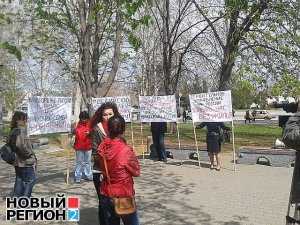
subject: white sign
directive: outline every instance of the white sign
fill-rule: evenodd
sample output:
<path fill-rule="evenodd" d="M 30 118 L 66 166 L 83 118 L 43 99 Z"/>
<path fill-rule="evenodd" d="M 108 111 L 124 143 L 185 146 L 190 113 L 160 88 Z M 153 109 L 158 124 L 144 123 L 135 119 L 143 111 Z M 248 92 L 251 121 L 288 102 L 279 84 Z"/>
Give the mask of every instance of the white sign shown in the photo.
<path fill-rule="evenodd" d="M 140 114 L 141 122 L 175 122 L 177 121 L 177 117 L 176 100 L 174 95 L 170 95 L 168 96 L 139 96 Z"/>
<path fill-rule="evenodd" d="M 30 97 L 28 100 L 28 135 L 34 135 L 50 133 L 69 132 L 71 131 L 71 126 L 72 104 L 72 97 Z"/>
<path fill-rule="evenodd" d="M 189 96 L 190 102 L 193 122 L 219 122 L 232 121 L 232 110 L 231 91 L 221 91 L 219 92 L 213 92 L 190 95 Z"/>
<path fill-rule="evenodd" d="M 96 111 L 103 103 L 108 102 L 112 102 L 116 104 L 119 112 L 124 118 L 126 122 L 130 122 L 131 120 L 131 107 L 130 98 L 127 96 L 121 96 L 119 97 L 112 97 L 94 98 L 92 100 L 92 105 L 94 110 Z"/>

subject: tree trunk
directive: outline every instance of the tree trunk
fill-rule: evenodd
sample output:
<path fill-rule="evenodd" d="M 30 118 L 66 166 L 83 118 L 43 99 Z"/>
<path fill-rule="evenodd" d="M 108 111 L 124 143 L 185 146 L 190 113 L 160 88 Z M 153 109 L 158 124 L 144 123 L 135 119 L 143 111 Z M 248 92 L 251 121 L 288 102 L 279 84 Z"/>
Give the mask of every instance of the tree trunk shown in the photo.
<path fill-rule="evenodd" d="M 236 53 L 235 50 L 226 49 L 224 55 L 222 65 L 220 70 L 220 74 L 219 85 L 218 90 L 222 91 L 230 89 L 230 80 L 232 72 L 232 71 L 236 57 Z"/>
<path fill-rule="evenodd" d="M 97 89 L 97 92 L 98 96 L 106 96 L 110 89 L 114 81 L 119 68 L 120 59 L 121 53 L 121 45 L 123 37 L 122 36 L 122 26 L 120 13 L 118 8 L 116 16 L 116 29 L 115 33 L 116 37 L 114 45 L 114 52 L 112 60 L 112 69 L 109 74 L 109 76 L 106 82 Z"/>
<path fill-rule="evenodd" d="M 83 101 L 87 108 L 89 113 L 91 114 L 93 110 L 91 102 L 93 97 L 101 97 L 106 96 L 115 79 L 119 66 L 121 50 L 122 36 L 121 12 L 117 8 L 116 17 L 116 26 L 114 47 L 114 51 L 112 61 L 112 67 L 111 71 L 108 76 L 106 82 L 102 82 L 102 81 L 98 79 L 98 74 L 99 50 L 100 36 L 96 33 L 98 29 L 92 29 L 93 26 L 99 26 L 99 23 L 91 24 L 91 21 L 89 17 L 93 13 L 95 1 L 92 1 L 88 4 L 81 0 L 79 5 L 80 7 L 79 12 L 80 18 L 79 47 L 79 67 L 78 78 L 79 84 L 82 94 Z"/>
<path fill-rule="evenodd" d="M 171 43 L 170 36 L 170 11 L 169 7 L 170 1 L 168 0 L 164 0 L 164 5 L 163 26 L 163 66 L 164 80 L 164 84 L 165 94 L 167 95 L 172 94 L 171 85 L 171 75 L 172 57 L 172 49 L 170 49 L 170 41 Z"/>
<path fill-rule="evenodd" d="M 77 81 L 74 88 L 75 95 L 74 93 L 74 109 L 73 109 L 74 111 L 73 115 L 74 121 L 72 121 L 77 123 L 79 120 L 79 116 L 81 109 L 82 96 L 81 94 L 80 87 Z"/>
<path fill-rule="evenodd" d="M 267 10 L 270 0 L 262 0 L 258 2 L 260 3 L 255 4 L 251 7 L 250 12 L 243 20 L 242 24 L 238 26 L 238 20 L 240 12 L 239 5 L 233 10 L 231 10 L 230 17 L 230 21 L 229 30 L 227 36 L 226 45 L 224 49 L 224 53 L 222 65 L 220 69 L 220 76 L 218 88 L 220 90 L 226 90 L 230 89 L 230 80 L 232 72 L 233 67 L 239 50 L 239 43 L 245 36 L 254 22 L 260 18 L 264 10 Z"/>
<path fill-rule="evenodd" d="M 89 24 L 89 18 L 88 20 L 89 14 L 88 16 L 89 8 L 93 6 L 87 4 L 83 0 L 79 1 L 79 13 L 80 25 L 80 29 L 78 37 L 79 47 L 79 64 L 78 79 L 84 102 L 90 114 L 92 112 L 91 101 L 93 91 L 91 84 L 91 74 L 92 76 L 91 63 L 92 65 L 90 50 L 92 46 L 92 37 L 91 24 Z"/>

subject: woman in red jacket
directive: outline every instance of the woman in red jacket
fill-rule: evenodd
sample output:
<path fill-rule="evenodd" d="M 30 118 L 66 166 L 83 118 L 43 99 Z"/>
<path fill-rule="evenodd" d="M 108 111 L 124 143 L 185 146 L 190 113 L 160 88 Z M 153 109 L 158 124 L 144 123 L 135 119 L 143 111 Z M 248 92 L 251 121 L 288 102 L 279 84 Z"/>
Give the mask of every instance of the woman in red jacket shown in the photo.
<path fill-rule="evenodd" d="M 98 151 L 100 162 L 100 167 L 104 174 L 104 178 L 101 184 L 100 193 L 101 191 L 100 204 L 100 214 L 102 215 L 103 221 L 99 221 L 101 225 L 120 225 L 120 219 L 122 219 L 124 225 L 139 225 L 137 212 L 124 216 L 118 217 L 114 211 L 111 197 L 134 197 L 135 194 L 134 187 L 133 177 L 136 177 L 140 175 L 140 168 L 138 160 L 132 148 L 126 144 L 126 142 L 123 137 L 125 130 L 125 121 L 123 117 L 119 116 L 113 116 L 108 121 L 108 126 L 109 136 L 99 145 Z M 108 181 L 108 177 L 105 171 L 104 160 L 106 160 L 108 175 L 109 173 L 110 184 Z"/>
<path fill-rule="evenodd" d="M 80 121 L 78 123 L 75 129 L 75 139 L 74 148 L 76 152 L 76 160 L 75 173 L 74 171 L 75 177 L 75 183 L 80 183 L 82 175 L 84 175 L 87 180 L 93 180 L 92 172 L 91 167 L 91 155 L 92 149 L 91 151 L 92 145 L 91 140 L 89 136 L 90 131 L 91 131 L 89 123 L 89 115 L 87 111 L 82 111 L 79 116 Z"/>

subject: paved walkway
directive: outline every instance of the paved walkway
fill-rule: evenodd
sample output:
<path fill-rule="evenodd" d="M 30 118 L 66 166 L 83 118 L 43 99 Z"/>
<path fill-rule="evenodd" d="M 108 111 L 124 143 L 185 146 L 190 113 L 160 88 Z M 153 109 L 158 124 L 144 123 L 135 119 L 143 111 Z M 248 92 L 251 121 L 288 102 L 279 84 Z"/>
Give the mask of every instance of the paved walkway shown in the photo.
<path fill-rule="evenodd" d="M 208 169 L 205 164 L 200 169 L 196 162 L 186 161 L 182 167 L 174 159 L 166 164 L 149 160 L 141 160 L 142 170 L 142 176 L 135 179 L 136 185 L 137 201 L 141 225 L 284 225 L 292 173 L 292 168 L 280 168 L 261 166 L 237 165 L 237 172 L 232 171 L 231 157 L 229 154 L 224 154 L 224 168 L 219 172 Z M 57 193 L 66 193 L 66 195 L 77 195 L 81 198 L 80 222 L 76 223 L 67 222 L 67 224 L 92 225 L 97 224 L 97 197 L 92 182 L 84 182 L 78 185 L 72 182 L 68 185 L 65 184 L 65 173 L 66 163 L 64 158 L 53 157 L 45 152 L 47 150 L 39 150 L 37 155 L 39 160 L 39 175 L 38 182 L 34 188 L 33 196 L 53 196 Z M 14 174 L 12 168 L 0 160 L 0 187 L 1 197 L 9 194 L 14 181 Z M 0 224 L 22 224 L 10 222 L 4 220 L 5 205 L 2 197 L 0 203 Z M 49 224 L 44 222 L 28 222 L 23 224 Z M 49 222 L 50 224 L 62 224 L 60 223 Z"/>

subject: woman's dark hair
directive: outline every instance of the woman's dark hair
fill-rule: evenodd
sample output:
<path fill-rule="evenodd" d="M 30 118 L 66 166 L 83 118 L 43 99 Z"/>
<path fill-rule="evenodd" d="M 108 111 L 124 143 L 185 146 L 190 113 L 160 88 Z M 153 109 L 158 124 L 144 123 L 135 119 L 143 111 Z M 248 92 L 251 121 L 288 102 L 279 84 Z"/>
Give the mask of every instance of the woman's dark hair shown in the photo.
<path fill-rule="evenodd" d="M 111 117 L 108 121 L 108 125 L 109 137 L 113 139 L 121 135 L 125 132 L 125 121 L 123 117 L 119 115 Z"/>
<path fill-rule="evenodd" d="M 120 114 L 119 112 L 116 104 L 112 102 L 105 102 L 97 109 L 92 118 L 90 124 L 91 128 L 93 128 L 100 122 L 102 122 L 103 118 L 103 114 L 104 110 L 108 109 L 112 109 L 114 114 L 114 116 L 120 116 Z"/>
<path fill-rule="evenodd" d="M 82 111 L 81 113 L 80 111 L 79 118 L 81 120 L 88 120 L 90 117 L 88 112 L 86 111 Z"/>
<path fill-rule="evenodd" d="M 10 128 L 11 126 L 11 129 L 17 128 L 18 125 L 17 122 L 18 121 L 20 120 L 25 121 L 27 120 L 27 114 L 23 112 L 19 111 L 15 111 L 14 115 L 12 117 L 11 124 Z"/>

